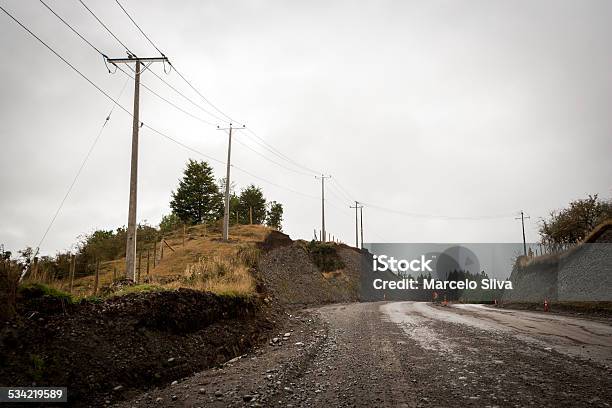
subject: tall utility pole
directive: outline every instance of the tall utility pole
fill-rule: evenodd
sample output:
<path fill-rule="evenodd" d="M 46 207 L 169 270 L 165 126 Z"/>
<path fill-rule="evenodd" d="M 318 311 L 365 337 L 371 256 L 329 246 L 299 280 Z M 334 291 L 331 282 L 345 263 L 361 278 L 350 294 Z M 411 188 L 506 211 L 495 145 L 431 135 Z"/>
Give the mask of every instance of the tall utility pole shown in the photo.
<path fill-rule="evenodd" d="M 355 201 L 355 207 L 351 206 L 348 208 L 355 208 L 355 232 L 356 244 L 356 248 L 360 247 L 359 246 L 359 242 L 358 225 L 358 201 Z"/>
<path fill-rule="evenodd" d="M 137 190 L 138 156 L 138 145 L 140 121 L 139 120 L 139 93 L 141 69 L 141 64 L 146 63 L 145 71 L 152 62 L 163 62 L 167 61 L 167 57 L 139 58 L 133 55 L 129 55 L 128 58 L 121 58 L 113 59 L 107 58 L 107 62 L 114 65 L 119 64 L 135 64 L 135 81 L 133 117 L 132 136 L 131 166 L 130 175 L 130 187 L 128 217 L 128 223 L 126 249 L 126 278 L 135 281 L 135 276 L 137 233 L 136 225 L 137 213 Z"/>
<path fill-rule="evenodd" d="M 360 220 L 361 238 L 361 247 L 359 248 L 363 249 L 364 242 L 363 237 L 363 204 L 360 208 Z"/>
<path fill-rule="evenodd" d="M 521 219 L 522 227 L 523 246 L 524 248 L 524 255 L 527 256 L 526 243 L 525 233 L 524 222 L 525 219 L 529 219 L 530 218 L 529 216 L 525 217 L 524 214 L 524 213 L 521 209 L 521 217 L 519 218 L 520 217 L 515 218 L 516 220 Z"/>
<path fill-rule="evenodd" d="M 230 178 L 231 156 L 231 152 L 232 130 L 240 130 L 233 127 L 231 123 L 230 123 L 228 128 L 221 128 L 217 126 L 218 130 L 229 130 L 228 149 L 228 153 L 226 166 L 227 166 L 226 174 L 225 187 L 225 199 L 223 229 L 223 240 L 226 241 L 229 239 L 229 221 L 230 211 L 229 207 L 230 203 Z M 242 128 L 246 128 L 244 124 Z"/>
<path fill-rule="evenodd" d="M 324 187 L 324 180 L 327 178 L 331 178 L 331 175 L 326 176 L 322 174 L 320 177 L 316 176 L 314 177 L 317 179 L 321 179 L 322 185 L 321 183 L 322 193 L 322 228 L 321 241 L 324 242 L 326 241 L 325 222 L 325 208 Z"/>
<path fill-rule="evenodd" d="M 358 214 L 359 209 L 364 207 L 360 205 L 359 201 L 355 201 L 355 206 L 353 207 L 352 205 L 348 208 L 354 208 L 355 210 L 355 248 L 359 248 L 359 212 Z M 361 220 L 361 244 L 363 247 L 363 217 Z"/>

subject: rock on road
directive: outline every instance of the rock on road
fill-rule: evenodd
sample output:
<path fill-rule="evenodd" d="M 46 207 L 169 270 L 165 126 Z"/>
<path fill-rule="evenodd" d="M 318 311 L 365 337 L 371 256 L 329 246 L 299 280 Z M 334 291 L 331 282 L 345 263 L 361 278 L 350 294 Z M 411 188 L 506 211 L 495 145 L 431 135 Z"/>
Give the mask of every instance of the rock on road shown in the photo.
<path fill-rule="evenodd" d="M 542 313 L 496 309 L 475 305 L 439 306 L 415 302 L 340 304 L 296 312 L 288 321 L 286 334 L 280 333 L 270 344 L 218 369 L 204 371 L 166 388 L 150 391 L 120 406 L 216 406 L 353 407 L 456 407 L 461 406 L 500 407 L 547 406 L 554 407 L 609 406 L 612 402 L 612 325 L 606 322 Z"/>

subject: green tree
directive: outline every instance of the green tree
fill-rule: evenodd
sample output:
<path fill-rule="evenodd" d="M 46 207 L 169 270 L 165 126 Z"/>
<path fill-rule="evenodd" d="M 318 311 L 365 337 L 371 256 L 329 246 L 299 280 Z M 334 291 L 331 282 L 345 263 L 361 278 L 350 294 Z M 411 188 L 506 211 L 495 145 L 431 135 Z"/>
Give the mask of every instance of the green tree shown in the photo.
<path fill-rule="evenodd" d="M 232 225 L 240 223 L 239 212 L 240 201 L 239 197 L 235 194 L 231 194 L 230 197 L 230 224 Z"/>
<path fill-rule="evenodd" d="M 250 211 L 252 211 L 252 220 L 253 224 L 263 224 L 266 218 L 267 213 L 266 208 L 266 201 L 260 188 L 254 185 L 250 185 L 242 190 L 239 198 L 238 209 L 240 222 L 247 225 L 250 221 Z"/>
<path fill-rule="evenodd" d="M 165 234 L 169 232 L 173 231 L 179 228 L 183 223 L 181 219 L 173 212 L 169 214 L 163 216 L 160 222 L 159 227 L 160 233 Z"/>
<path fill-rule="evenodd" d="M 588 198 L 576 200 L 570 203 L 568 208 L 558 211 L 553 211 L 548 220 L 543 220 L 539 232 L 541 237 L 542 243 L 549 245 L 558 245 L 573 244 L 581 241 L 600 223 L 608 219 L 612 218 L 612 200 L 605 201 L 599 199 L 597 194 L 593 195 L 589 195 Z"/>
<path fill-rule="evenodd" d="M 266 224 L 270 227 L 275 229 L 282 232 L 282 226 L 283 208 L 282 204 L 275 202 L 277 201 L 273 201 L 269 203 L 269 207 L 266 218 Z"/>
<path fill-rule="evenodd" d="M 222 195 L 215 181 L 212 169 L 206 162 L 202 161 L 198 162 L 190 159 L 187 164 L 183 177 L 180 181 L 176 192 L 172 192 L 172 198 L 170 206 L 175 214 L 185 223 L 201 223 L 207 221 L 213 221 L 223 216 L 223 202 Z"/>

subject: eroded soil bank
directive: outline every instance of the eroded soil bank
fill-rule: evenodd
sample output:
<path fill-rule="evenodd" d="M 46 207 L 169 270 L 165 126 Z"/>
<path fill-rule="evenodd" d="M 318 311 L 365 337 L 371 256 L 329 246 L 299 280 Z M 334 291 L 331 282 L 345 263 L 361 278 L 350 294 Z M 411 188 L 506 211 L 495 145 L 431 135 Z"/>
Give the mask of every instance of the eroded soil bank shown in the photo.
<path fill-rule="evenodd" d="M 166 384 L 174 380 L 222 363 L 245 352 L 267 338 L 279 314 L 257 297 L 248 298 L 216 295 L 187 289 L 173 291 L 134 293 L 97 302 L 90 301 L 72 304 L 55 299 L 40 299 L 22 304 L 15 318 L 2 324 L 0 335 L 0 386 L 52 385 L 68 387 L 69 402 L 71 406 L 101 406 L 127 398 L 153 386 Z"/>

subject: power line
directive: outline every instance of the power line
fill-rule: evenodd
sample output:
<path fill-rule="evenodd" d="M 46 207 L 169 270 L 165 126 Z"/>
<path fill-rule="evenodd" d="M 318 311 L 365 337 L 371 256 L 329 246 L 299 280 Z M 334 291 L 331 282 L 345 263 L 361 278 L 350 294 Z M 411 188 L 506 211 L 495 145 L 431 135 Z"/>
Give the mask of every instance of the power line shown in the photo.
<path fill-rule="evenodd" d="M 164 53 L 159 49 L 140 27 L 126 10 L 118 0 L 115 0 L 116 2 L 123 11 L 131 21 L 141 33 L 149 42 L 161 55 L 165 57 Z"/>
<path fill-rule="evenodd" d="M 176 109 L 189 116 L 199 121 L 209 125 L 214 126 L 215 124 L 205 119 L 195 115 L 187 111 L 166 98 L 161 95 L 152 89 L 141 81 L 140 85 L 152 94 L 168 104 Z M 135 78 L 131 75 L 118 66 L 117 65 L 117 69 L 119 70 L 129 77 L 133 79 Z M 132 72 L 134 72 L 133 68 L 129 67 Z M 151 72 L 153 71 L 148 70 Z"/>
<path fill-rule="evenodd" d="M 281 152 L 269 144 L 262 138 L 258 135 L 251 129 L 247 127 L 247 131 L 251 133 L 254 137 L 261 142 L 254 141 L 261 145 L 280 158 L 285 160 L 291 163 L 296 166 L 316 175 L 321 173 L 320 171 L 314 170 L 297 162 Z"/>
<path fill-rule="evenodd" d="M 510 217 L 516 215 L 513 213 L 495 215 L 473 216 L 459 216 L 439 215 L 431 214 L 415 213 L 399 210 L 382 207 L 374 204 L 365 202 L 360 202 L 374 209 L 397 214 L 415 218 L 443 219 L 448 220 L 478 220 L 497 219 L 501 219 Z"/>
<path fill-rule="evenodd" d="M 102 52 L 95 46 L 83 36 L 66 21 L 60 16 L 48 5 L 42 0 L 39 0 L 43 5 L 71 30 L 80 38 L 104 58 L 106 58 L 106 55 Z"/>
<path fill-rule="evenodd" d="M 79 32 L 42 0 L 38 0 L 75 34 L 99 54 L 106 60 L 107 56 L 99 49 L 88 40 Z M 185 110 L 166 98 L 159 94 L 141 81 L 141 86 L 157 97 L 183 113 L 193 118 L 206 124 L 214 126 L 214 123 L 193 114 Z M 135 78 L 117 65 L 114 66 L 131 79 Z M 163 79 L 157 75 L 153 70 L 148 70 L 161 80 L 163 81 Z M 204 110 L 206 113 L 210 113 Z M 131 68 L 133 73 L 133 69 Z"/>
<path fill-rule="evenodd" d="M 100 129 L 97 135 L 94 139 L 82 162 L 58 207 L 55 212 L 44 233 L 37 246 L 37 252 L 42 245 L 47 235 L 52 227 L 71 192 L 84 168 L 98 142 L 106 126 L 110 120 L 116 106 L 117 105 L 113 104 Z M 120 99 L 127 85 L 128 80 L 126 80 L 119 94 L 117 99 Z"/>
<path fill-rule="evenodd" d="M 337 198 L 338 197 L 341 202 L 347 201 L 347 197 L 337 186 L 332 183 L 329 184 L 330 189 L 331 193 L 335 191 L 334 196 L 335 194 Z M 349 196 L 348 199 L 349 202 L 353 201 Z M 334 180 L 333 178 L 332 181 Z M 339 197 L 342 196 L 344 197 Z"/>
<path fill-rule="evenodd" d="M 219 113 L 227 118 L 228 122 L 232 122 L 240 125 L 244 124 L 233 119 L 218 108 L 205 97 L 201 92 L 197 90 L 175 66 L 171 61 L 169 63 L 172 68 L 187 85 L 199 95 L 202 99 Z"/>
<path fill-rule="evenodd" d="M 233 122 L 241 125 L 245 125 L 237 121 L 218 108 L 195 87 L 170 61 L 170 65 L 181 79 L 209 105 L 220 114 L 227 118 L 227 121 L 201 107 L 175 88 L 153 72 L 155 76 L 176 92 L 208 114 L 225 123 Z M 320 172 L 307 167 L 300 164 L 288 157 L 272 146 L 250 129 L 247 129 L 251 134 L 261 141 L 259 144 L 273 154 L 286 161 L 313 174 L 320 174 Z M 116 2 L 124 13 L 134 25 L 156 50 L 162 55 L 165 55 L 160 49 L 136 22 L 134 18 L 127 11 L 119 1 L 120 0 L 115 0 Z"/>
<path fill-rule="evenodd" d="M 241 168 L 234 165 L 232 165 L 232 167 L 254 178 L 267 183 L 286 190 L 295 194 L 305 197 L 317 200 L 321 199 L 320 198 L 315 196 L 304 193 L 290 188 L 285 186 L 283 186 L 271 181 L 256 175 L 246 170 Z"/>
<path fill-rule="evenodd" d="M 308 177 L 312 177 L 312 174 L 306 173 L 305 172 L 288 167 L 283 164 L 271 159 L 260 152 L 254 149 L 250 146 L 243 142 L 237 139 L 236 142 L 264 159 L 272 163 L 289 171 L 291 171 L 297 174 L 303 175 Z"/>
<path fill-rule="evenodd" d="M 335 184 L 338 188 L 349 200 L 350 201 L 355 201 L 354 198 L 354 196 L 347 191 L 340 183 L 337 179 L 338 178 L 334 178 L 333 180 Z"/>
<path fill-rule="evenodd" d="M 180 91 L 175 87 L 165 80 L 154 71 L 151 69 L 149 69 L 149 73 L 150 72 L 163 83 L 168 87 L 188 101 L 199 109 L 223 123 L 229 123 L 227 120 L 222 118 L 206 109 L 197 103 Z"/>
<path fill-rule="evenodd" d="M 178 106 L 153 90 L 145 84 L 141 82 L 140 84 L 151 93 L 175 108 L 180 111 L 195 119 L 210 125 L 213 125 L 213 123 L 194 115 Z M 225 164 L 225 163 L 188 146 L 173 138 L 143 123 L 143 125 L 154 132 L 171 141 L 178 144 L 187 149 L 204 157 L 219 163 Z M 75 29 L 73 27 L 42 0 L 40 0 L 48 9 L 80 38 L 85 42 L 93 49 L 105 58 L 105 54 L 96 47 Z M 288 170 L 296 172 L 300 174 L 310 176 L 310 175 L 287 167 L 271 159 L 247 145 L 239 141 L 236 141 L 240 144 L 269 161 Z M 129 78 L 134 79 L 134 77 L 117 65 L 114 65 Z M 131 115 L 125 108 L 121 107 L 123 109 Z M 151 69 L 150 71 L 157 76 Z"/>
<path fill-rule="evenodd" d="M 84 0 L 79 0 L 79 1 L 88 12 L 99 22 L 102 26 L 118 43 L 124 47 L 127 52 L 131 55 L 135 55 L 114 33 L 102 22 L 100 18 L 98 18 L 96 14 L 82 1 Z"/>

